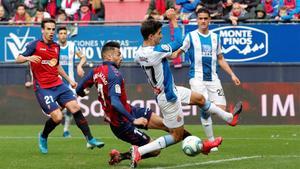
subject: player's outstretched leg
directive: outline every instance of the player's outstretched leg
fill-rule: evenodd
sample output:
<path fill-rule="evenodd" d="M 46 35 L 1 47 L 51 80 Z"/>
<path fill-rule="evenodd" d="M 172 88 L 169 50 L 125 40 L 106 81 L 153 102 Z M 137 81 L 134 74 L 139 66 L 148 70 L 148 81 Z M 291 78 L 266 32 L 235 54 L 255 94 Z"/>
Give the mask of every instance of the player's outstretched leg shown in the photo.
<path fill-rule="evenodd" d="M 63 137 L 66 138 L 70 138 L 71 136 L 69 129 L 71 123 L 72 117 L 72 113 L 68 111 L 65 109 L 64 108 L 63 112 L 65 120 L 64 121 Z"/>
<path fill-rule="evenodd" d="M 87 141 L 87 148 L 92 149 L 96 147 L 101 148 L 105 145 L 104 142 L 103 142 L 100 140 L 98 140 L 94 138 L 93 138 Z"/>
<path fill-rule="evenodd" d="M 38 133 L 38 139 L 40 152 L 43 154 L 47 154 L 48 153 L 47 138 L 43 138 L 41 134 L 42 133 Z"/>
<path fill-rule="evenodd" d="M 133 145 L 130 149 L 131 157 L 131 163 L 130 167 L 132 168 L 136 168 L 137 167 L 137 163 L 141 160 L 141 155 L 138 150 L 138 146 Z"/>
<path fill-rule="evenodd" d="M 238 122 L 240 113 L 242 112 L 242 103 L 240 100 L 235 106 L 233 112 L 232 111 L 233 117 L 232 122 L 230 123 L 227 124 L 231 126 L 236 126 Z"/>
<path fill-rule="evenodd" d="M 83 115 L 80 109 L 79 111 L 78 111 L 74 113 L 73 114 L 74 119 L 78 128 L 81 130 L 85 137 L 87 141 L 87 145 L 86 143 L 87 148 L 88 148 L 92 149 L 96 147 L 101 148 L 105 145 L 103 141 L 95 139 L 92 135 L 87 121 L 85 117 Z"/>
<path fill-rule="evenodd" d="M 122 161 L 121 154 L 118 150 L 114 149 L 109 153 L 110 158 L 109 163 L 109 165 L 114 165 L 120 163 Z"/>
<path fill-rule="evenodd" d="M 220 145 L 221 145 L 223 139 L 221 138 L 223 137 L 218 137 L 213 141 L 211 141 L 207 140 L 203 141 L 202 146 L 202 150 L 201 152 L 206 155 L 208 155 L 209 152 L 210 154 L 211 149 L 219 146 Z"/>

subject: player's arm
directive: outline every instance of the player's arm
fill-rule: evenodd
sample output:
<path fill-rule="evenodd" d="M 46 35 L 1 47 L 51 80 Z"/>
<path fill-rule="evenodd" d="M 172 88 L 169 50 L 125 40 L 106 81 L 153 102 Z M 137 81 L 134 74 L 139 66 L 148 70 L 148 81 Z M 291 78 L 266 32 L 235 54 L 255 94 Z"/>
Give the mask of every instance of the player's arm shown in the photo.
<path fill-rule="evenodd" d="M 109 92 L 111 103 L 111 104 L 117 112 L 124 116 L 131 122 L 135 125 L 141 125 L 146 126 L 148 122 L 147 119 L 143 118 L 140 118 L 136 119 L 126 110 L 124 106 L 121 102 L 120 98 L 121 94 L 121 91 L 122 77 L 118 76 L 119 77 L 115 76 L 109 80 Z"/>
<path fill-rule="evenodd" d="M 182 45 L 179 49 L 172 53 L 172 57 L 176 57 L 175 58 L 179 56 L 183 53 L 187 52 L 190 47 L 190 34 L 188 34 L 184 39 Z"/>
<path fill-rule="evenodd" d="M 91 88 L 93 86 L 94 82 L 93 80 L 94 70 L 91 70 L 88 74 L 81 79 L 76 89 L 76 91 L 77 95 L 82 97 L 86 96 L 89 92 L 88 88 Z"/>
<path fill-rule="evenodd" d="M 173 41 L 167 44 L 170 46 L 171 50 L 171 52 L 173 52 L 177 50 L 181 47 L 182 43 L 182 34 L 181 30 L 178 26 L 177 18 L 176 13 L 174 9 L 169 9 L 168 11 L 167 9 L 166 15 L 169 20 L 169 22 L 173 25 L 174 29 L 174 41 Z M 174 59 L 178 56 L 173 55 L 169 55 L 168 58 L 170 59 Z"/>
<path fill-rule="evenodd" d="M 36 43 L 38 41 L 34 41 L 30 43 L 26 46 L 26 49 L 24 53 L 18 55 L 16 59 L 16 63 L 24 63 L 28 61 L 30 62 L 39 63 L 41 61 L 41 57 L 36 55 L 33 55 L 34 51 L 35 51 Z"/>
<path fill-rule="evenodd" d="M 218 57 L 218 62 L 220 66 L 225 72 L 231 76 L 231 78 L 235 85 L 240 85 L 240 81 L 239 79 L 234 73 L 228 64 L 223 55 L 224 54 L 219 54 Z"/>
<path fill-rule="evenodd" d="M 111 103 L 113 107 L 114 107 L 116 111 L 126 117 L 127 117 L 127 119 L 135 125 L 137 126 L 139 125 L 146 126 L 148 124 L 148 120 L 143 117 L 141 117 L 137 119 L 136 119 L 129 113 L 127 111 L 123 105 L 120 100 L 120 97 L 116 95 L 113 95 L 109 98 L 111 98 Z"/>
<path fill-rule="evenodd" d="M 85 72 L 84 73 L 83 66 L 86 62 L 86 57 L 82 52 L 78 51 L 77 53 L 76 51 L 76 56 L 80 58 L 80 61 L 77 66 L 77 73 L 79 77 L 83 77 Z"/>
<path fill-rule="evenodd" d="M 111 103 L 114 108 L 115 109 L 116 109 L 118 113 L 122 114 L 123 116 L 127 117 L 127 119 L 131 122 L 132 122 L 136 119 L 128 112 L 127 111 L 121 102 L 119 96 L 115 95 L 111 95 L 110 97 L 111 99 Z"/>
<path fill-rule="evenodd" d="M 70 78 L 63 69 L 61 65 L 58 65 L 58 72 L 60 76 L 61 76 L 68 81 L 68 83 L 73 87 L 71 88 L 76 88 L 77 87 L 77 83 L 74 81 L 70 79 Z"/>

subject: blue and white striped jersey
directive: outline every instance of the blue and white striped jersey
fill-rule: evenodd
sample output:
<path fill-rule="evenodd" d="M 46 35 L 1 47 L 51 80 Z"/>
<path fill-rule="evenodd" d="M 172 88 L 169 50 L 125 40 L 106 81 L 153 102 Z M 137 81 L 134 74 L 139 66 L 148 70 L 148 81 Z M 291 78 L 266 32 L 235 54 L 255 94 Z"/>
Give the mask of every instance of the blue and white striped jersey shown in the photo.
<path fill-rule="evenodd" d="M 71 80 L 75 81 L 75 73 L 76 75 L 75 66 L 75 44 L 73 42 L 67 41 L 67 45 L 63 47 L 61 45 L 60 48 L 60 54 L 59 58 L 60 60 L 60 64 L 64 70 L 71 79 Z M 65 84 L 69 84 L 64 78 L 63 80 Z"/>
<path fill-rule="evenodd" d="M 140 64 L 140 65 L 144 70 L 147 76 L 148 80 L 151 85 L 155 90 L 165 94 L 167 101 L 176 101 L 177 97 L 175 93 L 175 86 L 173 76 L 171 72 L 167 58 L 169 56 L 175 51 L 182 45 L 181 40 L 182 40 L 181 36 L 181 32 L 179 28 L 175 28 L 174 33 L 175 41 L 167 44 L 161 44 L 154 46 L 145 46 L 147 47 L 141 46 L 137 51 L 135 57 L 135 61 Z"/>
<path fill-rule="evenodd" d="M 203 34 L 198 31 L 199 30 L 195 30 L 187 34 L 183 42 L 183 46 L 181 48 L 184 52 L 188 52 L 191 66 L 190 65 L 189 76 L 191 78 L 197 78 L 204 81 L 213 81 L 217 79 L 219 79 L 217 74 L 218 70 L 218 55 L 222 53 L 221 51 L 221 47 L 219 35 L 215 34 L 217 33 L 210 32 L 206 35 Z"/>

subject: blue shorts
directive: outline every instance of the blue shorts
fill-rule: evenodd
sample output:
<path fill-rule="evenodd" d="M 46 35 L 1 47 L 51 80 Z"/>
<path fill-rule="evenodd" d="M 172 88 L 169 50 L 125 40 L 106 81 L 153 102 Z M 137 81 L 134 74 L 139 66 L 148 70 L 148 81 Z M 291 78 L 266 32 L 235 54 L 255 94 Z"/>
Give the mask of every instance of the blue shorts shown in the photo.
<path fill-rule="evenodd" d="M 63 106 L 68 102 L 72 100 L 76 100 L 76 98 L 75 94 L 71 91 L 67 85 L 63 83 L 63 84 L 60 85 L 55 87 L 44 89 L 37 86 L 35 93 L 37 99 L 44 113 L 48 114 L 61 107 L 65 107 Z"/>
<path fill-rule="evenodd" d="M 123 123 L 119 126 L 118 127 L 110 125 L 113 132 L 118 138 L 132 145 L 142 146 L 150 142 L 151 139 L 150 138 L 147 134 L 140 130 L 139 128 L 141 128 L 148 129 L 140 126 L 136 126 L 132 123 L 130 122 L 126 122 L 128 123 Z M 135 107 L 131 107 L 132 109 L 132 115 L 136 118 L 143 117 L 147 119 L 149 121 L 151 117 L 152 113 L 152 112 L 150 109 L 146 108 Z"/>

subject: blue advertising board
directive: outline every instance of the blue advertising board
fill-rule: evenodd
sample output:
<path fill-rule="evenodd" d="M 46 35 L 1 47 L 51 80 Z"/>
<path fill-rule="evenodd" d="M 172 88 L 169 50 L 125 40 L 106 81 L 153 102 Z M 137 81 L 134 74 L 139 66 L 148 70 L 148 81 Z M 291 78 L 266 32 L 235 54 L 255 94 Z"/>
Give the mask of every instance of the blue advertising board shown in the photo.
<path fill-rule="evenodd" d="M 234 62 L 249 62 L 253 63 L 280 62 L 300 62 L 300 51 L 298 48 L 298 44 L 300 40 L 300 24 L 285 24 L 266 23 L 262 24 L 252 24 L 235 26 L 211 24 L 210 29 L 220 35 L 222 44 L 222 50 L 227 61 Z M 135 25 L 131 26 L 101 26 L 91 26 L 79 27 L 77 33 L 70 37 L 69 39 L 75 43 L 77 50 L 81 50 L 87 57 L 88 61 L 101 61 L 101 48 L 103 44 L 109 41 L 116 41 L 120 42 L 123 56 L 123 61 L 132 62 L 135 52 L 142 43 L 142 38 L 140 34 L 140 26 Z M 0 62 L 14 62 L 16 56 L 20 53 L 24 52 L 26 48 L 26 44 L 31 41 L 36 39 L 41 38 L 41 28 L 35 26 L 29 27 L 7 26 L 0 26 Z M 170 35 L 169 26 L 165 25 L 162 30 L 163 34 L 163 42 L 166 42 L 170 40 Z M 197 25 L 193 25 L 183 25 L 184 29 L 183 33 L 185 34 L 193 30 L 197 29 Z"/>
<path fill-rule="evenodd" d="M 300 51 L 298 47 L 298 44 L 300 40 L 300 24 L 261 24 L 241 25 L 237 26 L 219 25 L 212 24 L 209 29 L 220 35 L 222 47 L 223 54 L 227 61 L 234 62 L 253 62 L 257 63 L 264 62 L 300 62 Z M 185 34 L 193 30 L 197 29 L 197 25 L 186 25 L 185 28 Z"/>
<path fill-rule="evenodd" d="M 69 37 L 69 40 L 74 42 L 77 50 L 82 51 L 86 56 L 89 61 L 101 61 L 101 48 L 106 42 L 111 41 L 118 41 L 121 45 L 121 50 L 123 57 L 123 61 L 133 61 L 133 57 L 135 52 L 142 43 L 142 37 L 140 34 L 140 26 L 87 26 L 83 27 L 79 27 L 76 34 Z M 41 28 L 36 26 L 30 27 L 26 27 L 0 26 L 0 45 L 0 54 L 0 62 L 14 62 L 17 55 L 25 51 L 27 43 L 33 40 L 41 38 Z M 162 31 L 164 33 L 163 42 L 169 41 L 170 37 L 169 25 L 164 25 Z"/>

